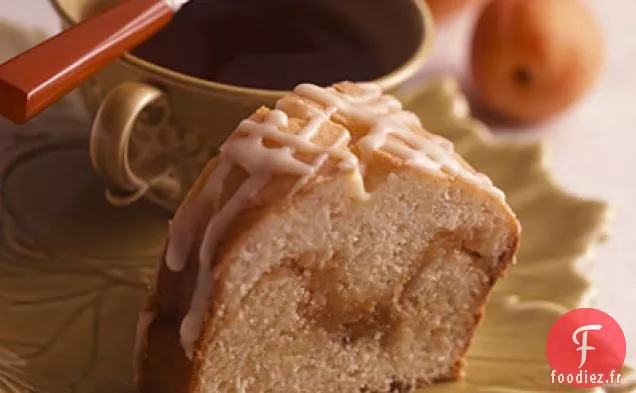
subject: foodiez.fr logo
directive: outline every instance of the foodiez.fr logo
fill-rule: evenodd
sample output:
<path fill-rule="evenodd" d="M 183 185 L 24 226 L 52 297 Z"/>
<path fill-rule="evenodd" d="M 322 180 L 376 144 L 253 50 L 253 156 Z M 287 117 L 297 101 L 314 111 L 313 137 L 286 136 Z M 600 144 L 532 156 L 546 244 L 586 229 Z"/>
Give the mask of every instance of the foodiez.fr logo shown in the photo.
<path fill-rule="evenodd" d="M 551 375 L 551 383 L 568 384 L 575 387 L 590 388 L 608 384 L 617 384 L 621 382 L 622 376 L 620 372 L 626 356 L 626 343 L 624 334 L 618 323 L 610 316 L 604 312 L 593 308 L 583 308 L 573 310 L 560 317 L 552 327 L 548 335 L 546 347 L 547 358 L 552 370 Z"/>

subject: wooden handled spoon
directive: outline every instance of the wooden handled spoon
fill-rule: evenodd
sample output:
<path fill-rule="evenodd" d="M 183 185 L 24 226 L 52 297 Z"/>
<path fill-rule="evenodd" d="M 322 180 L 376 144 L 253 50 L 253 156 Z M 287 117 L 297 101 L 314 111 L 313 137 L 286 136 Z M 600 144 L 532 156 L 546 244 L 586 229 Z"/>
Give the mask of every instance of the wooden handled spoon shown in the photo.
<path fill-rule="evenodd" d="M 81 23 L 77 24 L 10 60 L 0 66 L 0 114 L 15 123 L 21 124 L 26 122 L 58 100 L 94 74 L 125 53 L 145 41 L 170 22 L 173 16 L 187 0 L 121 0 L 108 9 Z"/>

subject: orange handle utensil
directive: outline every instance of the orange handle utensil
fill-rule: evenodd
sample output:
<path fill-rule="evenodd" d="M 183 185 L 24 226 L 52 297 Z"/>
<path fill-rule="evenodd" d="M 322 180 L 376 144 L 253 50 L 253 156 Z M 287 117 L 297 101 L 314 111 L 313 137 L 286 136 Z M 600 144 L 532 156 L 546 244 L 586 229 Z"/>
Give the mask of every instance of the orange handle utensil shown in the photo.
<path fill-rule="evenodd" d="M 68 29 L 10 60 L 0 66 L 0 114 L 15 123 L 21 124 L 26 122 L 123 54 L 149 38 L 172 20 L 174 14 L 185 1 L 181 0 L 123 0 L 95 16 Z"/>

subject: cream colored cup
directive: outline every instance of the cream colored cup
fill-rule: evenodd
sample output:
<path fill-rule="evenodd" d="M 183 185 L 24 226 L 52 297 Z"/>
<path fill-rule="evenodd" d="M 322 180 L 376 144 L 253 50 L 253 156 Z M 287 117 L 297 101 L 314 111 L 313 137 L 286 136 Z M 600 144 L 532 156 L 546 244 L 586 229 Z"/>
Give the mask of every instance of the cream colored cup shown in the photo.
<path fill-rule="evenodd" d="M 128 54 L 124 56 L 84 84 L 80 89 L 88 107 L 95 115 L 91 138 L 91 155 L 94 167 L 106 182 L 108 200 L 115 205 L 127 205 L 143 197 L 165 208 L 174 210 L 182 200 L 206 163 L 216 152 L 218 147 L 243 119 L 260 106 L 265 105 L 271 106 L 286 92 L 245 88 L 222 84 L 192 77 L 163 68 Z M 433 37 L 433 23 L 429 12 L 423 0 L 324 0 L 325 4 L 333 7 L 346 16 L 378 46 L 378 51 L 387 59 L 405 59 L 395 70 L 375 81 L 387 91 L 392 91 L 411 77 L 423 64 L 431 46 Z M 110 4 L 114 0 L 51 0 L 66 28 Z"/>

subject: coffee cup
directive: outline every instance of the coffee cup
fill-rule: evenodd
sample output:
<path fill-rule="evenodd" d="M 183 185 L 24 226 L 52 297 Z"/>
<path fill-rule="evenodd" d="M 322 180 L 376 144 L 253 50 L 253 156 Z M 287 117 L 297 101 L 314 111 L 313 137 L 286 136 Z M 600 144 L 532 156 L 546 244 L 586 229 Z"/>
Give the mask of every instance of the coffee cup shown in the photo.
<path fill-rule="evenodd" d="M 91 135 L 90 153 L 94 168 L 105 179 L 107 200 L 114 205 L 127 205 L 143 198 L 172 211 L 176 209 L 205 165 L 216 153 L 218 148 L 239 123 L 261 105 L 271 106 L 296 83 L 309 82 L 326 84 L 343 80 L 376 82 L 387 92 L 393 92 L 417 72 L 425 60 L 432 44 L 434 23 L 423 0 L 398 0 L 386 1 L 364 0 L 285 0 L 270 2 L 259 1 L 252 4 L 279 4 L 281 9 L 255 10 L 245 17 L 228 4 L 250 6 L 250 1 L 191 0 L 175 17 L 172 23 L 155 37 L 107 67 L 80 87 L 81 94 L 94 119 Z M 62 20 L 63 26 L 68 27 L 112 4 L 113 0 L 50 0 Z M 321 22 L 316 10 L 301 8 L 319 6 L 329 11 L 327 26 L 335 28 L 334 33 L 325 27 L 301 32 L 303 26 Z M 259 15 L 272 23 L 261 32 L 254 31 L 242 38 L 238 34 L 262 23 L 249 23 L 249 19 Z M 284 41 L 293 46 L 295 39 L 300 48 L 288 48 L 288 54 L 276 58 L 277 48 L 258 48 Z M 316 54 L 301 40 L 303 34 L 329 50 Z M 360 48 L 368 52 L 347 58 Z M 211 45 L 206 46 L 205 39 L 197 44 L 208 33 Z M 235 38 L 238 48 L 220 44 L 231 43 Z M 224 61 L 223 67 L 218 69 L 216 59 Z M 285 3 L 296 6 L 291 12 Z"/>

